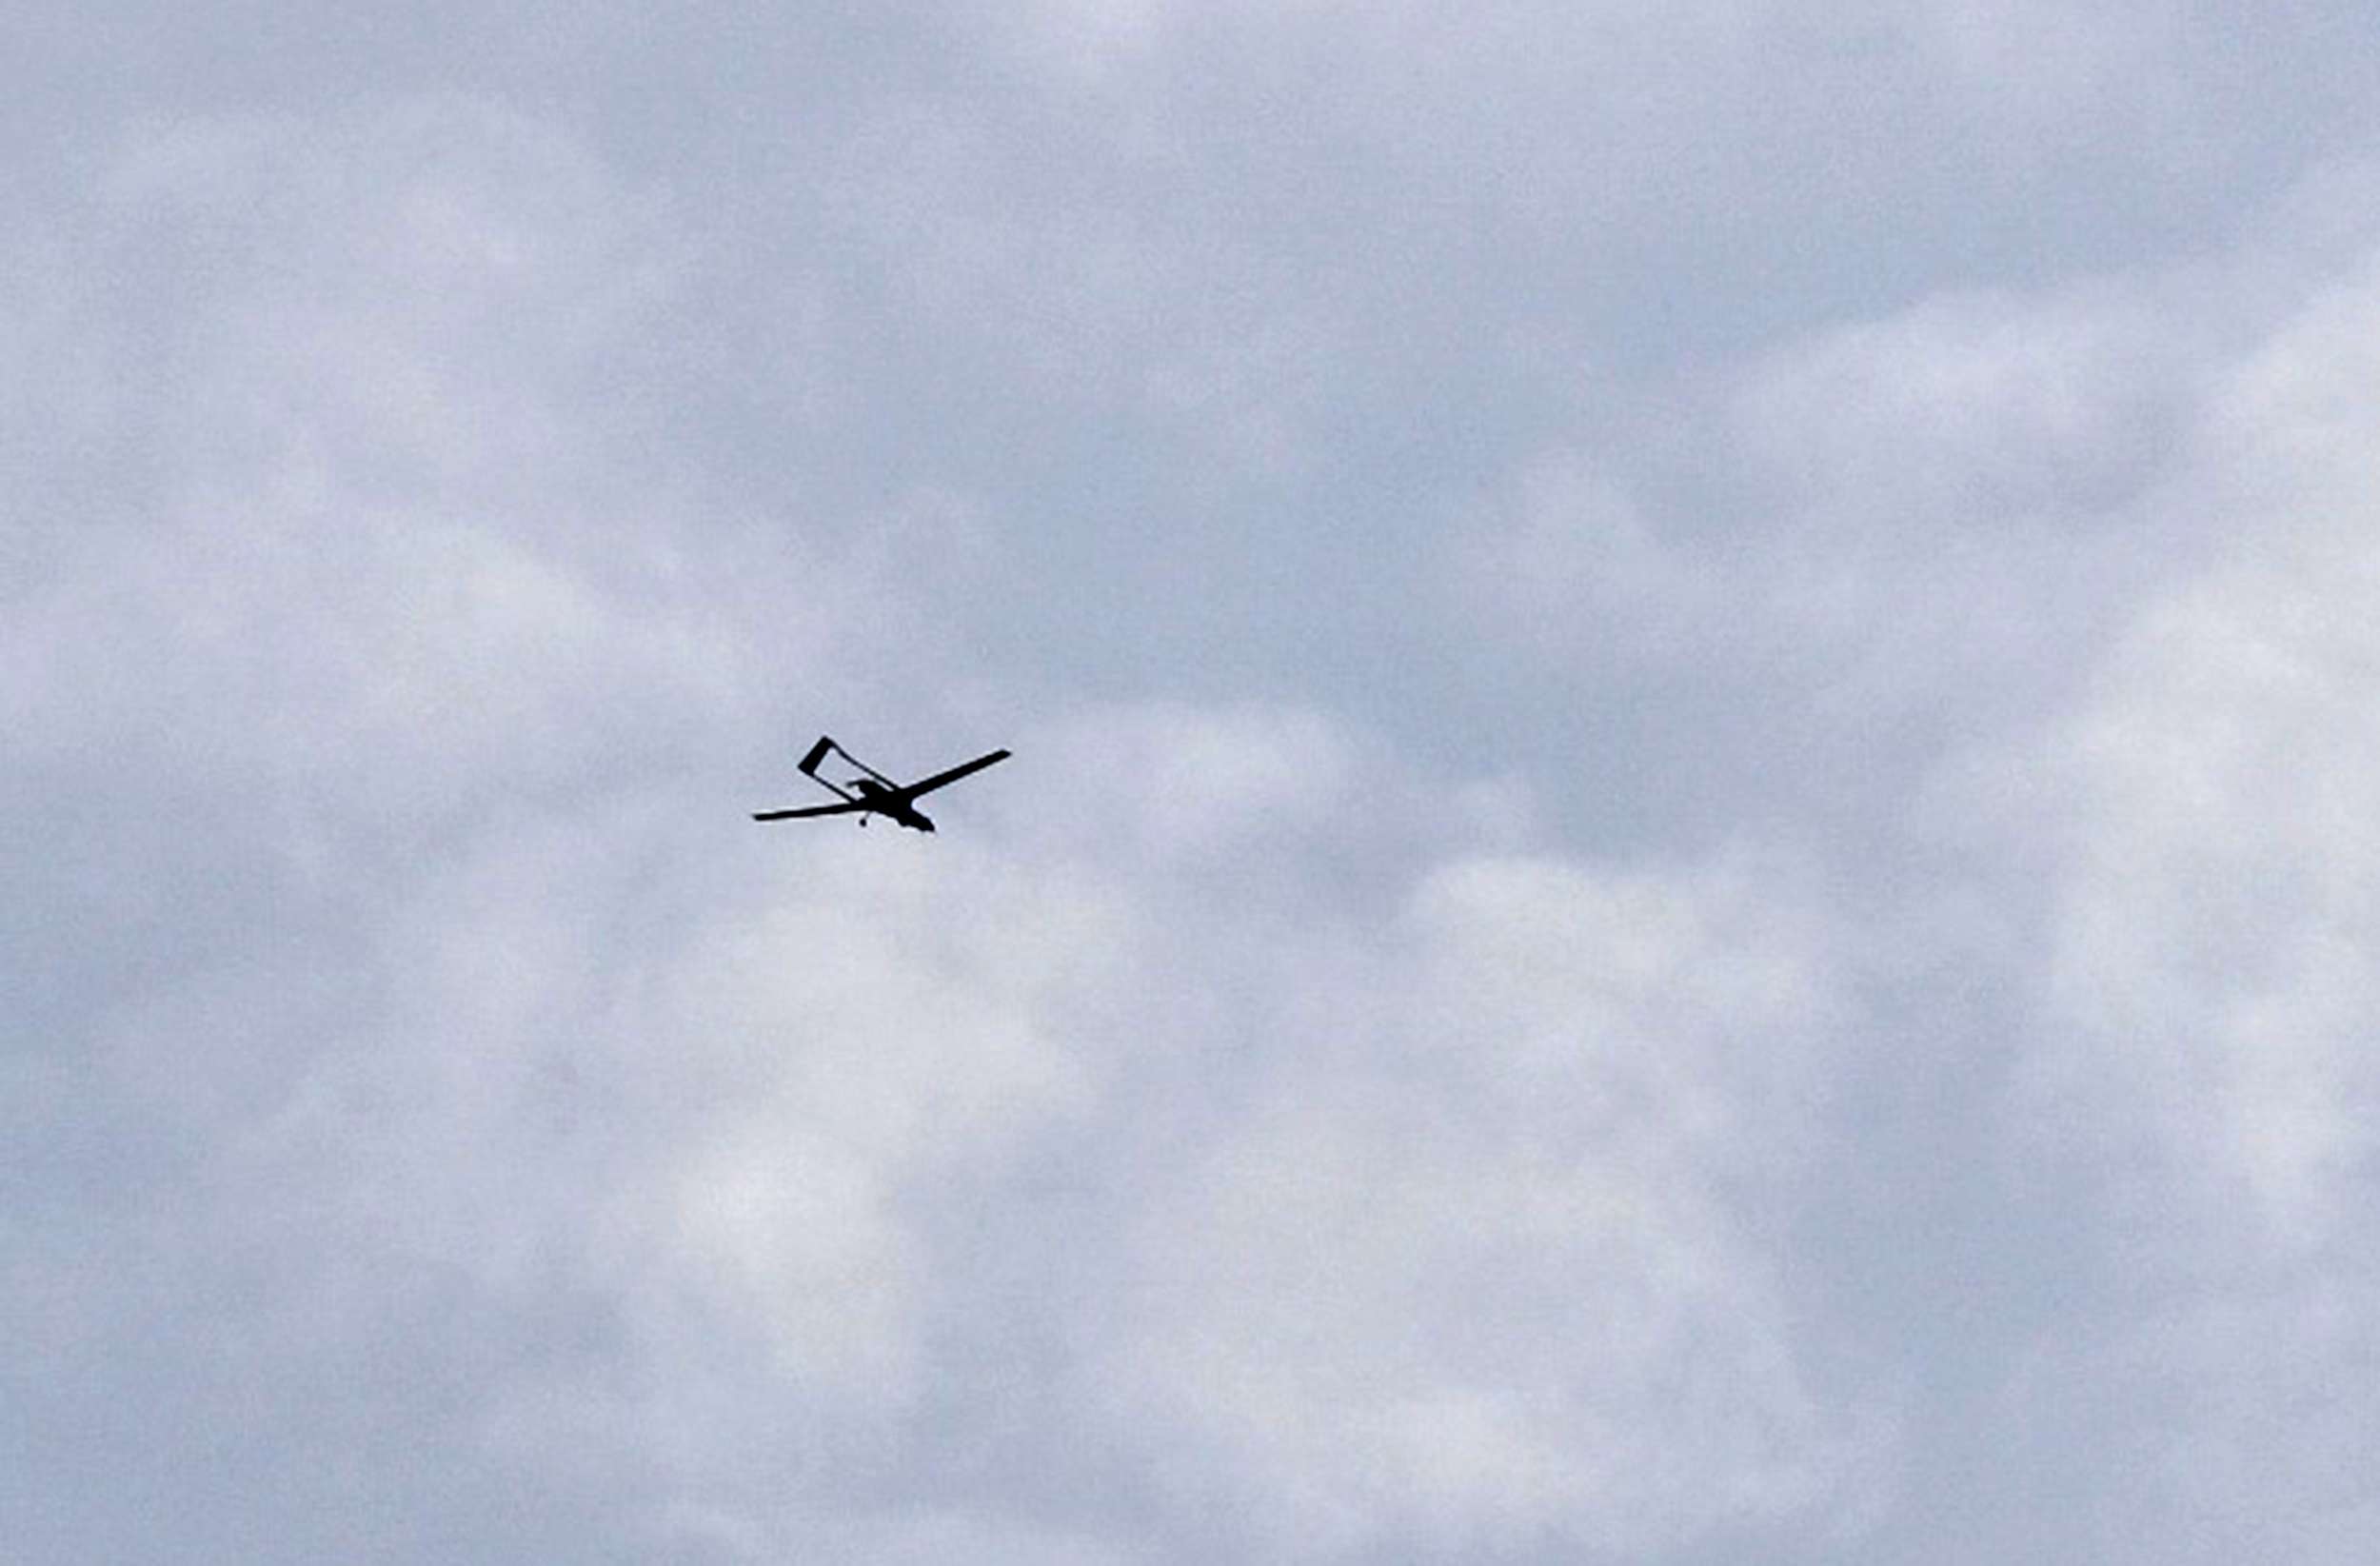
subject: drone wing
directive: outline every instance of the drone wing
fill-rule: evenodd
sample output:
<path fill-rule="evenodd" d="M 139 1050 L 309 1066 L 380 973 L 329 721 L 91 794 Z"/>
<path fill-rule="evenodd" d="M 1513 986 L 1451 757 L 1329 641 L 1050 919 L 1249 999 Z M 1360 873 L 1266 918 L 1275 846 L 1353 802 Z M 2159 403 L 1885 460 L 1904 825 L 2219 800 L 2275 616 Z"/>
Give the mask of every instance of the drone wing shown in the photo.
<path fill-rule="evenodd" d="M 870 807 L 863 802 L 854 800 L 828 804 L 753 813 L 752 819 L 757 822 L 769 822 L 791 819 L 818 817 L 863 811 Z"/>
<path fill-rule="evenodd" d="M 1011 752 L 1003 748 L 977 758 L 929 777 L 900 790 L 902 796 L 911 801 L 1010 757 Z"/>

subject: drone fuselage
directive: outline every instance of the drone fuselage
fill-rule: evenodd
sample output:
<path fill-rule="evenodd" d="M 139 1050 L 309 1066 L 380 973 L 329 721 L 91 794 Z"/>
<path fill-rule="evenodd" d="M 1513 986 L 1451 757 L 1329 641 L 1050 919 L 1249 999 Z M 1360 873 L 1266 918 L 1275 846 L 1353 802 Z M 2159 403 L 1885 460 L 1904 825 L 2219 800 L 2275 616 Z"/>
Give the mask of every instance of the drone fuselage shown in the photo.
<path fill-rule="evenodd" d="M 868 813 L 883 815 L 906 828 L 931 833 L 935 830 L 933 823 L 898 794 L 871 778 L 863 777 L 855 782 L 855 791 Z"/>

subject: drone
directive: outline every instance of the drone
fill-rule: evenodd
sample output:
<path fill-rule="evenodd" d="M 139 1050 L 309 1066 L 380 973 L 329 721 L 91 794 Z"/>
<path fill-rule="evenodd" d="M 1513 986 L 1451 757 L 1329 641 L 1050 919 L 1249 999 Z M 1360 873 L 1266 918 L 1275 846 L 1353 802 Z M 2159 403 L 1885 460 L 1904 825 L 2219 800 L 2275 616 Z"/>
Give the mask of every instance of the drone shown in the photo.
<path fill-rule="evenodd" d="M 903 827 L 928 833 L 935 832 L 934 823 L 916 808 L 915 802 L 921 797 L 1008 758 L 1011 752 L 1003 747 L 907 784 L 900 784 L 865 764 L 827 736 L 822 735 L 799 764 L 799 770 L 840 797 L 838 803 L 753 813 L 756 823 L 855 813 L 863 827 L 872 814 L 886 817 Z M 858 770 L 847 782 L 838 782 L 820 773 L 819 767 L 832 755 Z"/>

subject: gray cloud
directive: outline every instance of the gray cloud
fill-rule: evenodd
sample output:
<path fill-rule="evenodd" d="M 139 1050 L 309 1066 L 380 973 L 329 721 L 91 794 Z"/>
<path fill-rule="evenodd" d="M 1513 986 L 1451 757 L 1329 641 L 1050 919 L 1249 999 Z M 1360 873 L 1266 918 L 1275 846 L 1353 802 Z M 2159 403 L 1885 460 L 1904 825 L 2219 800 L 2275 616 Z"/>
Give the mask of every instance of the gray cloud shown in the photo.
<path fill-rule="evenodd" d="M 2361 1559 L 2372 1539 L 2370 982 L 2362 826 L 2371 166 L 2360 7 L 2206 17 L 1875 6 L 1814 20 L 1769 8 L 1089 8 L 1053 2 L 793 26 L 707 6 L 663 29 L 625 15 L 208 20 L 107 8 L 33 28 L 11 127 L 0 437 L 0 777 L 16 841 L 3 912 L 0 1533 L 30 1559 Z M 941 836 L 750 828 L 821 726 L 896 771 L 1005 742 L 1018 759 L 951 796 Z"/>

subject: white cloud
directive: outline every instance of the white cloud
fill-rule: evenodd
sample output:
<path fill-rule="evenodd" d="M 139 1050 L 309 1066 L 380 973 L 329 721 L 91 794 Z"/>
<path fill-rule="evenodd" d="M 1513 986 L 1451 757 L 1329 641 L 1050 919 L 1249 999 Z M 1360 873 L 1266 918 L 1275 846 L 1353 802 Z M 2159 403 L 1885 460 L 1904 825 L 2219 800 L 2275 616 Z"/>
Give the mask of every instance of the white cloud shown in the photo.
<path fill-rule="evenodd" d="M 182 1341 L 224 1367 L 264 1363 L 243 1426 L 400 1484 L 377 1445 L 382 1424 L 309 1405 L 303 1385 L 328 1378 L 356 1387 L 356 1408 L 479 1373 L 453 1404 L 389 1415 L 464 1468 L 479 1460 L 471 1430 L 565 1486 L 627 1470 L 626 1507 L 675 1464 L 719 1454 L 704 1398 L 751 1366 L 869 1427 L 909 1397 L 917 1356 L 916 1253 L 892 1189 L 925 1159 L 976 1157 L 997 1102 L 1044 1092 L 1038 1040 L 996 996 L 903 988 L 863 939 L 850 967 L 805 995 L 751 943 L 835 929 L 717 916 L 735 881 L 677 875 L 686 822 L 749 830 L 724 789 L 788 684 L 819 696 L 899 675 L 902 652 L 839 672 L 856 624 L 901 641 L 887 561 L 704 507 L 611 445 L 641 417 L 605 379 L 640 338 L 679 258 L 591 158 L 550 127 L 460 99 L 324 117 L 215 122 L 140 136 L 78 222 L 79 272 L 50 270 L 52 347 L 124 360 L 58 427 L 119 459 L 102 484 L 52 450 L 44 456 L 107 504 L 92 526 L 43 538 L 0 634 L 0 708 L 27 771 L 10 787 L 58 831 L 45 898 L 89 913 L 39 938 L 90 975 L 54 980 L 57 1036 L 27 1041 L 83 1102 L 135 1126 L 180 1177 L 153 1221 L 109 1207 L 81 1220 L 118 1259 L 150 1248 L 189 1273 L 187 1303 L 76 1287 L 31 1261 L 9 1277 L 75 1351 L 46 1386 L 46 1409 L 99 1398 L 123 1334 Z M 994 939 L 978 956 L 1021 986 L 1048 964 Z M 878 1116 L 822 1111 L 837 1064 Z M 1056 896 L 1026 922 L 1098 943 Z M 965 1071 L 883 1045 L 888 1026 L 904 1045 L 966 1047 Z M 693 1114 L 685 1096 L 725 1083 L 735 1109 Z M 209 1468 L 186 1452 L 167 1482 L 206 1485 Z M 685 1369 L 683 1402 L 636 1386 Z M 152 1441 L 198 1440 L 168 1419 Z M 777 1050 L 745 1079 L 723 1068 Z"/>
<path fill-rule="evenodd" d="M 1811 1383 L 1771 1256 L 1822 1052 L 1831 978 L 1792 912 L 1762 905 L 1764 876 L 1614 876 L 1549 860 L 1452 860 L 1424 876 L 1393 924 L 1296 1004 L 1242 1113 L 1187 1160 L 1133 1225 L 1129 1272 L 1104 1366 L 1120 1428 L 1181 1428 L 1196 1444 L 1165 1459 L 1194 1504 L 1249 1517 L 1255 1552 L 1337 1557 L 1404 1542 L 1463 1556 L 1553 1547 L 1618 1556 L 1665 1549 L 1735 1526 L 1825 1517 L 1855 1477 L 1858 1412 Z"/>
<path fill-rule="evenodd" d="M 2370 1551 L 2380 1430 L 2368 1413 L 2380 1284 L 2370 1260 L 2380 1069 L 2370 1049 L 2380 1001 L 2370 944 L 2380 839 L 2367 820 L 2380 763 L 2370 730 L 2380 660 L 2365 601 L 2380 573 L 2364 457 L 2380 432 L 2380 406 L 2359 372 L 2380 353 L 2380 310 L 2368 261 L 2318 290 L 2263 344 L 2210 377 L 2184 458 L 2143 505 L 2219 524 L 2163 583 L 2138 597 L 2067 710 L 1955 791 L 1986 811 L 1985 842 L 2039 880 L 2033 1039 L 2019 1063 L 2015 1146 L 2075 1188 L 2097 1259 L 2077 1259 L 2077 1294 L 2098 1307 L 2045 1323 L 2033 1365 L 2009 1383 L 2011 1417 L 2029 1437 L 2098 1454 L 2077 1501 L 2076 1524 L 2167 1559 L 2359 1559 Z"/>
<path fill-rule="evenodd" d="M 1719 673 L 1823 724 L 1789 725 L 1793 755 L 1843 739 L 1867 776 L 1911 767 L 1927 784 L 1861 793 L 1911 822 L 1927 855 L 1956 843 L 1950 872 L 1863 811 L 1844 867 L 1869 877 L 1865 976 L 1887 994 L 1946 959 L 1926 943 L 1946 936 L 1975 994 L 1912 993 L 1921 1015 L 2024 1029 L 1992 1177 L 2006 1214 L 2038 1250 L 2083 1246 L 2063 1259 L 2012 1252 L 1985 1273 L 2053 1266 L 2062 1280 L 2033 1329 L 2038 1362 L 1976 1426 L 2066 1457 L 2066 1509 L 2039 1538 L 2122 1540 L 2166 1558 L 2355 1557 L 2370 1536 L 2370 1322 L 2380 1315 L 2369 1262 L 2374 1094 L 2367 809 L 2380 758 L 2364 738 L 2374 656 L 2362 600 L 2380 572 L 2369 545 L 2375 298 L 2368 255 L 2339 263 L 2336 231 L 2301 216 L 2264 245 L 2212 263 L 2035 295 L 1946 295 L 1871 324 L 1835 327 L 1722 374 L 1652 450 L 1557 456 L 1507 486 L 1473 539 L 1468 610 L 1543 679 L 1598 691 L 1619 667 L 1670 667 L 1707 709 Z M 2042 1164 L 2073 1211 L 2026 1217 L 2019 1194 Z M 1932 1499 L 1901 1508 L 1882 1536 L 1927 1547 Z M 2042 1502 L 2012 1470 L 2009 1504 Z M 2338 169 L 2320 188 L 2362 188 Z"/>
<path fill-rule="evenodd" d="M 2228 1209 L 2243 1195 L 2275 1242 L 2320 1246 L 2362 1203 L 2352 1194 L 2370 1176 L 2370 1139 L 2359 1129 L 2379 1085 L 2363 1044 L 2380 992 L 2363 946 L 2380 845 L 2363 804 L 2380 777 L 2380 753 L 2366 724 L 2380 661 L 2362 597 L 2380 573 L 2359 459 L 2380 428 L 2380 408 L 2354 372 L 2380 358 L 2380 310 L 2368 274 L 2323 298 L 2245 367 L 2216 402 L 2189 486 L 2222 496 L 2232 531 L 2220 563 L 2144 605 L 2062 737 L 2061 763 L 2076 791 L 2059 898 L 2057 1002 L 2145 1097 L 2155 1137 Z"/>
<path fill-rule="evenodd" d="M 664 770 L 728 714 L 744 729 L 798 670 L 823 693 L 895 677 L 931 635 L 902 617 L 900 581 L 964 528 L 912 504 L 835 526 L 722 511 L 678 486 L 679 464 L 624 455 L 617 439 L 645 416 L 608 376 L 635 356 L 684 259 L 646 208 L 552 128 L 467 100 L 440 100 L 330 117 L 204 123 L 136 138 L 81 222 L 82 271 L 52 255 L 40 270 L 58 305 L 44 351 L 120 361 L 70 420 L 48 414 L 53 467 L 86 447 L 111 472 L 91 525 L 27 529 L 33 565 L 0 633 L 0 709 L 21 752 L 104 793 L 140 773 L 171 777 L 227 818 L 261 804 L 326 831 L 377 822 L 414 830 L 605 768 L 624 781 Z M 29 509 L 69 481 L 36 470 Z M 876 646 L 858 668 L 863 626 Z"/>
<path fill-rule="evenodd" d="M 807 889 L 781 882 L 749 916 L 699 940 L 638 1026 L 645 1049 L 692 1058 L 683 1092 L 719 1106 L 697 1114 L 664 1169 L 666 1206 L 638 1216 L 668 1276 L 686 1276 L 795 1360 L 898 1409 L 917 1394 L 921 1290 L 935 1282 L 902 1213 L 920 1192 L 1001 1160 L 1019 1140 L 1053 1119 L 1084 1113 L 1102 1065 L 1091 1052 L 1098 1041 L 1066 1026 L 1068 998 L 1122 960 L 1118 915 L 1099 893 L 1055 879 L 1039 885 L 989 862 L 944 867 L 848 848 L 804 857 Z M 984 915 L 953 931 L 946 911 L 960 902 Z M 790 1381 L 806 1389 L 822 1378 L 794 1370 Z"/>
<path fill-rule="evenodd" d="M 1458 608 L 1481 635 L 1520 642 L 1529 650 L 1566 663 L 1591 651 L 1597 661 L 1680 657 L 1698 635 L 1709 635 L 1718 602 L 1735 588 L 1725 564 L 1697 561 L 1685 547 L 1663 538 L 1619 479 L 1578 453 L 1561 452 L 1537 462 L 1513 482 L 1510 495 L 1486 507 L 1471 530 L 1451 543 L 1457 560 L 1445 576 Z"/>
<path fill-rule="evenodd" d="M 1922 538 L 1955 521 L 1989 516 L 2004 525 L 2095 497 L 2120 501 L 2171 447 L 2176 413 L 2187 407 L 2206 346 L 2183 290 L 2142 278 L 2046 299 L 1972 294 L 1936 296 L 1883 321 L 1837 327 L 1773 353 L 1731 400 L 1735 440 L 1747 460 L 1778 481 L 1776 487 L 1854 509 L 1851 528 L 1892 526 Z"/>
<path fill-rule="evenodd" d="M 1393 788 L 1395 773 L 1364 778 L 1358 745 L 1314 712 L 1254 705 L 1219 709 L 1157 703 L 1084 711 L 1034 736 L 1034 775 L 1047 783 L 1027 795 L 1028 829 L 1054 846 L 1064 842 L 1075 853 L 1095 842 L 1110 853 L 1146 856 L 1160 865 L 1234 856 L 1256 846 L 1321 835 L 1333 812 L 1349 805 L 1359 788 Z"/>

